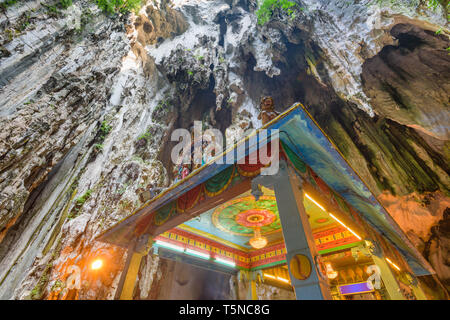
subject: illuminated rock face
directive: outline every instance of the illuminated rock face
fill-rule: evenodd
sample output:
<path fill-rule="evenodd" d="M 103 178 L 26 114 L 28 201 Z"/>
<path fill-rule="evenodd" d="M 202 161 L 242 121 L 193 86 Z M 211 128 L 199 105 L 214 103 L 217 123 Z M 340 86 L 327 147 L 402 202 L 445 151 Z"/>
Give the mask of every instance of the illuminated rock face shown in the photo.
<path fill-rule="evenodd" d="M 303 102 L 327 134 L 336 144 L 350 163 L 430 261 L 443 281 L 448 281 L 448 246 L 443 227 L 430 231 L 434 225 L 445 225 L 444 209 L 449 206 L 449 138 L 448 127 L 449 41 L 444 31 L 435 33 L 446 22 L 443 10 L 431 12 L 408 1 L 398 1 L 395 7 L 371 5 L 366 1 L 305 0 L 294 18 L 277 11 L 266 25 L 258 26 L 255 15 L 256 1 L 178 1 L 147 5 L 136 16 L 108 18 L 99 12 L 91 2 L 80 0 L 66 11 L 67 15 L 50 13 L 36 0 L 8 8 L 0 17 L 0 217 L 0 298 L 59 298 L 59 282 L 67 278 L 70 264 L 87 266 L 92 255 L 103 251 L 109 274 L 97 279 L 84 267 L 79 298 L 112 299 L 125 256 L 122 250 L 92 241 L 98 234 L 128 215 L 141 204 L 142 194 L 149 186 L 166 187 L 171 182 L 170 133 L 177 127 L 189 128 L 194 120 L 202 120 L 220 130 L 259 127 L 257 106 L 262 95 L 273 96 L 277 112 L 297 101 Z M 167 271 L 147 259 L 144 269 L 156 276 Z M 150 274 L 141 278 L 143 292 L 149 289 Z"/>

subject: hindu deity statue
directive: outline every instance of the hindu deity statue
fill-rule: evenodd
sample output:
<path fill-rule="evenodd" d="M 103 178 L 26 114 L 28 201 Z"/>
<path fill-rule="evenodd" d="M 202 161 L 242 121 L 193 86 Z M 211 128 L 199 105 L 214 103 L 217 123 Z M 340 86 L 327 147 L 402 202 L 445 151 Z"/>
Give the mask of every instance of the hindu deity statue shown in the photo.
<path fill-rule="evenodd" d="M 266 96 L 261 99 L 260 105 L 260 109 L 261 111 L 258 117 L 259 120 L 262 120 L 262 125 L 264 125 L 269 122 L 273 119 L 277 117 L 279 114 L 274 108 L 274 104 L 273 99 L 271 96 Z"/>
<path fill-rule="evenodd" d="M 186 150 L 185 150 L 181 152 L 180 153 L 178 157 L 177 164 L 174 165 L 173 170 L 174 182 L 176 182 L 186 177 L 191 171 L 191 163 L 183 163 L 183 161 L 186 157 L 186 153 L 185 155 Z"/>

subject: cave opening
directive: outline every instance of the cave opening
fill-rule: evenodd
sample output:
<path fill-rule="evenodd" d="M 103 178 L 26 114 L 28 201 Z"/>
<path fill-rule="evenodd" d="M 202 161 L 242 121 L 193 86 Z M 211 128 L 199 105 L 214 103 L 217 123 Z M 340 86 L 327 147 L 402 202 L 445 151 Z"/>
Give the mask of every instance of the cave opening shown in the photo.
<path fill-rule="evenodd" d="M 178 141 L 170 141 L 173 130 L 181 128 L 189 130 L 194 127 L 194 121 L 200 121 L 206 125 L 211 125 L 215 128 L 220 130 L 224 134 L 226 129 L 232 124 L 232 112 L 231 108 L 224 107 L 225 101 L 219 111 L 216 106 L 216 95 L 214 91 L 215 85 L 215 80 L 212 73 L 210 76 L 208 89 L 200 89 L 196 91 L 190 104 L 183 113 L 177 112 L 177 117 L 173 127 L 166 134 L 163 140 L 168 142 L 163 144 L 159 154 L 158 159 L 163 163 L 167 170 L 168 175 L 171 180 L 174 178 L 172 170 L 173 164 L 171 160 L 171 152 L 174 146 L 178 144 Z"/>
<path fill-rule="evenodd" d="M 296 101 L 304 101 L 305 93 L 305 88 L 306 64 L 304 60 L 304 48 L 303 44 L 296 45 L 288 43 L 287 48 L 286 57 L 284 61 L 279 61 L 274 65 L 281 70 L 280 75 L 276 75 L 272 77 L 267 76 L 264 71 L 255 71 L 254 69 L 257 63 L 256 60 L 252 54 L 248 55 L 247 60 L 246 69 L 244 75 L 244 86 L 248 94 L 253 101 L 259 101 L 262 96 L 273 96 L 276 110 L 282 112 Z"/>

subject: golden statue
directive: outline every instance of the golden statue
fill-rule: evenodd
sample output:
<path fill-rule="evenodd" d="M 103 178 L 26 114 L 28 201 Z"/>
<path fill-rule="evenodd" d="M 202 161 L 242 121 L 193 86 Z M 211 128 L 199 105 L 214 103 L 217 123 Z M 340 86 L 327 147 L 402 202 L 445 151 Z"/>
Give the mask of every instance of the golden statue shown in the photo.
<path fill-rule="evenodd" d="M 261 111 L 258 117 L 258 120 L 262 120 L 262 125 L 264 125 L 272 120 L 278 116 L 279 114 L 276 110 L 275 112 L 273 98 L 269 96 L 266 96 L 261 99 L 260 105 L 260 109 Z"/>

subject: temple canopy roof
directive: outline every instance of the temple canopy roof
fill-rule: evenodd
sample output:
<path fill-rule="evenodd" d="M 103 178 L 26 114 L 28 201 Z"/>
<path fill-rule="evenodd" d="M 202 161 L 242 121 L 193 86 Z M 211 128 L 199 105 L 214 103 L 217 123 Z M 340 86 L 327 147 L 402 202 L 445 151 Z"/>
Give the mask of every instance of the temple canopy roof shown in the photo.
<path fill-rule="evenodd" d="M 260 129 L 245 138 L 205 165 L 194 171 L 189 175 L 144 204 L 132 214 L 101 234 L 97 239 L 101 241 L 125 247 L 142 234 L 147 233 L 156 236 L 202 213 L 210 211 L 213 216 L 212 209 L 242 193 L 229 194 L 227 198 L 220 198 L 205 205 L 197 204 L 182 208 L 179 204 L 182 197 L 189 201 L 198 196 L 201 185 L 212 198 L 217 187 L 223 189 L 235 183 L 232 178 L 234 171 L 239 169 L 239 165 L 227 164 L 223 161 L 231 152 L 235 154 L 239 145 L 245 144 L 245 152 L 242 157 L 246 156 L 267 145 L 272 137 L 270 135 L 265 139 L 261 139 L 257 133 L 262 129 L 279 129 L 279 138 L 287 155 L 299 173 L 309 172 L 308 167 L 319 177 L 318 181 L 324 182 L 327 186 L 321 188 L 327 191 L 335 201 L 346 208 L 345 202 L 358 212 L 362 219 L 399 250 L 417 276 L 433 273 L 432 269 L 407 238 L 392 218 L 378 201 L 362 180 L 302 105 L 298 103 Z M 187 226 L 194 224 L 196 222 L 188 222 Z M 310 176 L 312 183 L 317 182 Z M 249 138 L 256 135 L 257 139 Z M 241 159 L 236 158 L 236 162 Z"/>

